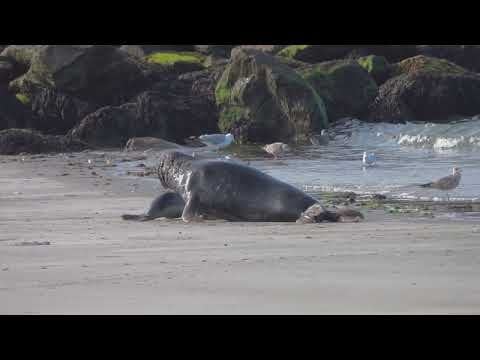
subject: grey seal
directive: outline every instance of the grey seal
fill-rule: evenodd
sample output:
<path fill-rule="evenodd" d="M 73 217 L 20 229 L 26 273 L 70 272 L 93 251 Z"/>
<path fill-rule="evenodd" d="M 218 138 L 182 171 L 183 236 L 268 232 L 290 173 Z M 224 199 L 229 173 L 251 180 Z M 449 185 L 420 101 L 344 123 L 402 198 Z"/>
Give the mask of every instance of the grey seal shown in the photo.
<path fill-rule="evenodd" d="M 184 222 L 188 222 L 208 218 L 213 218 L 234 221 L 296 222 L 300 223 L 328 221 L 336 222 L 351 218 L 363 219 L 363 215 L 355 210 L 330 211 L 323 207 L 319 201 L 297 188 L 279 180 L 254 168 L 235 162 L 219 160 L 197 159 L 177 151 L 167 151 L 160 154 L 160 162 L 157 170 L 159 179 L 163 187 L 180 195 L 185 202 L 181 216 Z"/>

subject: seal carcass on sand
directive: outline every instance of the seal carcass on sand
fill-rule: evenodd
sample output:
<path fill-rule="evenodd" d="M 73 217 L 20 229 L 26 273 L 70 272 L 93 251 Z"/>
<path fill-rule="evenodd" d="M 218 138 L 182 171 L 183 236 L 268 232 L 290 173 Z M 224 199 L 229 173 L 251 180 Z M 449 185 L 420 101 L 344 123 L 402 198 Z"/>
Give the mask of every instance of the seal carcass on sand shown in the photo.
<path fill-rule="evenodd" d="M 254 168 L 234 162 L 218 160 L 195 159 L 190 156 L 177 151 L 168 151 L 160 154 L 160 163 L 158 167 L 158 176 L 163 187 L 180 195 L 186 203 L 181 216 L 184 221 L 188 222 L 206 218 L 213 218 L 234 221 L 297 222 L 301 223 L 327 221 L 342 221 L 346 218 L 363 218 L 362 214 L 354 210 L 344 209 L 336 212 L 328 211 L 315 199 L 293 186 L 276 179 Z M 314 209 L 315 216 L 310 216 Z M 156 209 L 157 214 L 163 212 Z"/>

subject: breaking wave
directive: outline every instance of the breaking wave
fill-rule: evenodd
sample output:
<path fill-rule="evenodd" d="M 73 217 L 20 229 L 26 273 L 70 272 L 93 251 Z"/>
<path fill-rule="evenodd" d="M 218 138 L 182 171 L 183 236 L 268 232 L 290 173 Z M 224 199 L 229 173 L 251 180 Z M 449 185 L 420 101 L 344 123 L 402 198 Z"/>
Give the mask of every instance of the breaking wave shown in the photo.
<path fill-rule="evenodd" d="M 388 146 L 400 145 L 401 146 L 425 148 L 434 150 L 471 149 L 473 150 L 480 149 L 480 115 L 472 118 L 466 119 L 445 124 L 408 122 L 404 124 L 371 123 L 367 123 L 354 119 L 348 120 L 337 126 L 333 130 L 335 134 L 335 140 L 351 145 Z"/>

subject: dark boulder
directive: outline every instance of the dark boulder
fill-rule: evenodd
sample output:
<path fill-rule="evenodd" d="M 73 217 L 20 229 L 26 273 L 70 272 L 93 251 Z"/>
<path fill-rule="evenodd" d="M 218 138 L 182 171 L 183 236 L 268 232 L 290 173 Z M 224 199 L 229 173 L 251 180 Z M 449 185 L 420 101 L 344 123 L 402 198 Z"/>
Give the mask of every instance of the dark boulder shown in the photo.
<path fill-rule="evenodd" d="M 186 96 L 174 94 L 166 94 L 156 91 L 148 91 L 139 96 L 137 102 L 137 120 L 143 129 L 143 133 L 135 135 L 138 136 L 153 136 L 177 143 L 183 143 L 184 139 L 190 136 L 198 136 L 204 133 L 217 132 L 218 130 L 217 124 L 218 120 L 216 108 L 212 102 L 207 96 L 199 95 L 190 95 Z"/>
<path fill-rule="evenodd" d="M 290 45 L 281 50 L 278 54 L 280 56 L 309 63 L 315 63 L 337 59 L 341 59 L 347 56 L 352 51 L 355 49 L 355 45 Z"/>
<path fill-rule="evenodd" d="M 61 136 L 45 135 L 37 131 L 29 129 L 13 129 L 0 130 L 0 154 L 5 155 L 13 155 L 23 153 L 33 154 L 42 153 L 50 153 L 63 152 L 80 151 L 85 149 L 85 145 L 80 142 Z"/>
<path fill-rule="evenodd" d="M 378 96 L 370 107 L 369 120 L 374 121 L 398 122 L 407 121 L 421 121 L 444 122 L 456 116 L 470 116 L 480 113 L 480 75 L 469 71 L 444 59 L 433 58 L 420 55 L 403 61 L 395 65 L 396 76 L 390 79 L 380 87 Z"/>
<path fill-rule="evenodd" d="M 141 124 L 137 124 L 136 117 L 137 108 L 135 103 L 128 103 L 117 107 L 113 106 L 103 107 L 88 115 L 74 128 L 70 131 L 68 135 L 75 139 L 78 139 L 92 146 L 119 147 L 124 145 L 128 139 L 142 133 L 142 128 L 137 129 L 137 125 L 141 126 Z"/>
<path fill-rule="evenodd" d="M 246 49 L 250 49 L 262 51 L 273 55 L 277 54 L 280 51 L 286 47 L 288 46 L 286 45 L 239 45 L 238 48 Z"/>
<path fill-rule="evenodd" d="M 346 58 L 355 58 L 372 55 L 384 56 L 389 62 L 396 62 L 403 59 L 417 55 L 417 50 L 415 45 L 290 45 L 281 50 L 278 55 L 306 62 L 313 63 Z"/>
<path fill-rule="evenodd" d="M 415 45 L 363 45 L 364 55 L 361 56 L 374 55 L 384 57 L 388 62 L 392 63 L 396 62 L 418 55 L 418 51 Z"/>
<path fill-rule="evenodd" d="M 230 57 L 231 51 L 235 46 L 236 45 L 195 45 L 195 49 L 196 51 L 206 55 L 211 55 L 215 57 L 228 58 Z"/>
<path fill-rule="evenodd" d="M 418 45 L 417 48 L 419 54 L 431 57 L 446 59 L 471 71 L 476 72 L 480 72 L 480 45 Z"/>
<path fill-rule="evenodd" d="M 217 83 L 221 77 L 226 67 L 226 64 L 222 64 L 219 66 L 212 67 L 207 70 L 200 71 L 183 74 L 178 77 L 179 82 L 178 83 L 185 87 L 182 89 L 184 95 L 190 94 L 196 96 L 204 96 L 211 100 L 213 107 L 216 107 L 215 102 L 215 88 Z"/>
<path fill-rule="evenodd" d="M 177 143 L 183 143 L 185 138 L 200 135 L 205 132 L 217 132 L 217 114 L 213 102 L 205 96 L 184 95 L 162 91 L 147 91 L 138 96 L 135 103 L 130 103 L 115 107 L 110 106 L 102 108 L 87 116 L 70 132 L 71 136 L 91 145 L 102 146 L 123 147 L 128 140 L 133 137 L 143 137 L 147 136 L 160 138 Z"/>
<path fill-rule="evenodd" d="M 328 117 L 331 122 L 344 117 L 360 117 L 367 112 L 369 104 L 375 99 L 378 92 L 378 88 L 374 80 L 366 70 L 353 60 L 334 60 L 313 65 L 300 69 L 299 72 L 304 79 L 308 81 L 323 100 L 327 109 Z"/>
<path fill-rule="evenodd" d="M 35 117 L 31 127 L 51 134 L 64 134 L 81 121 L 88 114 L 96 110 L 99 106 L 79 99 L 61 92 L 54 88 L 41 86 L 31 86 L 28 97 L 29 99 L 29 105 Z"/>
<path fill-rule="evenodd" d="M 32 112 L 31 112 L 29 107 L 23 104 L 15 95 L 11 94 L 5 86 L 0 86 L 0 130 L 11 128 L 18 128 L 31 127 L 34 121 Z"/>
<path fill-rule="evenodd" d="M 392 76 L 392 67 L 384 56 L 370 55 L 369 56 L 361 57 L 356 60 L 364 69 L 368 71 L 378 85 L 382 84 Z"/>
<path fill-rule="evenodd" d="M 18 76 L 18 72 L 16 68 L 15 64 L 13 60 L 9 58 L 4 56 L 0 56 L 0 86 L 4 84 L 7 84 L 17 76 Z"/>

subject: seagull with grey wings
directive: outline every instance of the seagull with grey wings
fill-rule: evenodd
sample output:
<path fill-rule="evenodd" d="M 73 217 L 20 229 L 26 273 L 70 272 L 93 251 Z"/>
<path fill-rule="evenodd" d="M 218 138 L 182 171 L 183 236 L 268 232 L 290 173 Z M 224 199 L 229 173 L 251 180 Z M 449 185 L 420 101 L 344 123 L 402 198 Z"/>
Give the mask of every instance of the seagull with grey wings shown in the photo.
<path fill-rule="evenodd" d="M 447 192 L 447 198 L 449 201 L 449 196 L 448 192 L 458 187 L 461 179 L 461 169 L 457 167 L 454 167 L 451 175 L 441 178 L 435 181 L 419 185 L 420 187 L 427 188 L 435 189 L 445 191 Z"/>

